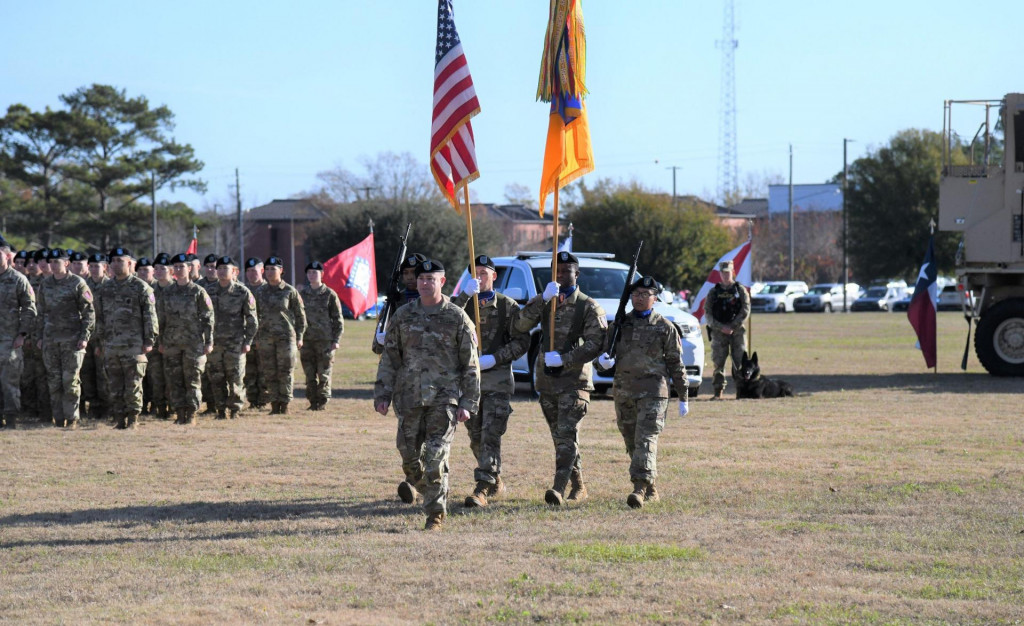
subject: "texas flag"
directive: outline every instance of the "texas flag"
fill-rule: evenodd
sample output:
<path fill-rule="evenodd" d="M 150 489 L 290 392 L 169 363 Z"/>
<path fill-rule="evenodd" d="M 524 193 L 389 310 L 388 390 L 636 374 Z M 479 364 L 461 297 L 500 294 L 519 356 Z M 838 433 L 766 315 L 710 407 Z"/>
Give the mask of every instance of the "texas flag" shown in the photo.
<path fill-rule="evenodd" d="M 693 314 L 701 324 L 705 323 L 705 312 L 704 307 L 707 295 L 715 285 L 721 281 L 721 277 L 719 273 L 719 267 L 722 262 L 732 261 L 734 268 L 734 280 L 749 289 L 752 283 L 751 262 L 749 258 L 751 249 L 752 240 L 748 238 L 746 242 L 723 255 L 714 265 L 707 279 L 694 299 L 692 307 Z"/>
<path fill-rule="evenodd" d="M 374 237 L 371 232 L 363 241 L 331 258 L 324 264 L 323 283 L 336 291 L 341 302 L 355 315 L 360 315 L 375 305 L 377 298 L 377 286 L 375 266 Z"/>
<path fill-rule="evenodd" d="M 932 368 L 936 366 L 937 355 L 936 338 L 936 314 L 938 303 L 937 269 L 934 260 L 934 236 L 929 239 L 928 249 L 916 283 L 915 290 L 908 308 L 908 318 L 918 337 L 918 344 L 923 354 L 927 367 Z"/>

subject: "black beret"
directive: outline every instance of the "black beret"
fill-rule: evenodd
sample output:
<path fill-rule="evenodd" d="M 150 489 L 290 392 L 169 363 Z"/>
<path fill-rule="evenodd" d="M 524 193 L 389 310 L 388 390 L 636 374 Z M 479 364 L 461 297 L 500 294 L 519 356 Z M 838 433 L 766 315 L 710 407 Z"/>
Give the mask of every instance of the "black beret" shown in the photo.
<path fill-rule="evenodd" d="M 263 261 L 259 258 L 251 257 L 246 261 L 245 266 L 247 268 L 251 268 L 263 265 Z"/>
<path fill-rule="evenodd" d="M 276 256 L 269 256 L 265 262 L 265 266 L 272 266 L 283 267 L 283 262 L 281 258 Z"/>
<path fill-rule="evenodd" d="M 630 292 L 631 292 L 639 288 L 651 289 L 656 295 L 661 293 L 662 289 L 662 285 L 652 277 L 648 276 L 639 278 L 631 285 Z"/>
<path fill-rule="evenodd" d="M 69 255 L 69 260 L 73 262 L 87 261 L 87 257 L 84 253 L 75 251 Z"/>
<path fill-rule="evenodd" d="M 32 252 L 32 256 L 33 260 L 37 261 L 42 261 L 48 259 L 48 249 L 42 248 Z"/>
<path fill-rule="evenodd" d="M 312 261 L 306 266 L 305 271 L 313 270 L 324 271 L 323 264 L 318 261 Z"/>
<path fill-rule="evenodd" d="M 486 267 L 492 270 L 496 271 L 496 267 L 493 261 L 489 256 L 485 255 L 479 255 L 475 258 L 474 265 L 479 266 Z M 473 273 L 473 268 L 470 268 L 470 273 Z"/>
<path fill-rule="evenodd" d="M 220 258 L 217 254 L 211 253 L 206 256 L 203 261 L 204 265 L 214 263 L 218 263 Z"/>
<path fill-rule="evenodd" d="M 54 248 L 56 249 L 49 250 L 47 256 L 48 259 L 67 259 L 68 256 L 66 250 L 58 248 Z"/>
<path fill-rule="evenodd" d="M 115 257 L 123 257 L 134 258 L 129 249 L 121 247 L 117 247 L 112 249 L 111 249 L 107 256 L 111 259 Z"/>
<path fill-rule="evenodd" d="M 20 250 L 15 254 L 15 258 L 20 259 L 27 260 L 30 256 L 30 252 L 27 250 Z"/>
<path fill-rule="evenodd" d="M 230 256 L 223 256 L 216 259 L 216 265 L 218 268 L 222 266 L 230 266 L 237 267 L 237 265 Z"/>
<path fill-rule="evenodd" d="M 167 266 L 171 264 L 169 255 L 166 253 L 160 253 L 154 258 L 153 263 L 154 266 Z"/>
<path fill-rule="evenodd" d="M 173 256 L 170 260 L 171 264 L 185 264 L 190 262 L 189 256 L 195 256 L 184 253 L 180 253 Z"/>
<path fill-rule="evenodd" d="M 416 268 L 418 265 L 427 260 L 425 256 L 419 253 L 412 253 L 406 257 L 402 264 L 402 269 L 412 268 Z"/>
<path fill-rule="evenodd" d="M 153 267 L 153 261 L 147 257 L 140 257 L 137 262 L 136 267 L 140 268 L 143 267 Z"/>
<path fill-rule="evenodd" d="M 94 253 L 88 256 L 88 263 L 108 263 L 108 259 L 107 256 L 101 253 Z"/>
<path fill-rule="evenodd" d="M 192 253 L 185 253 L 186 261 L 184 261 L 190 263 L 194 261 L 198 261 L 198 256 Z"/>
<path fill-rule="evenodd" d="M 438 272 L 443 273 L 445 270 L 444 266 L 439 261 L 428 259 L 416 265 L 415 271 L 416 277 L 424 273 L 436 273 Z"/>
<path fill-rule="evenodd" d="M 557 257 L 558 263 L 569 264 L 574 264 L 578 265 L 579 261 L 577 257 L 570 252 L 564 251 L 559 252 Z"/>

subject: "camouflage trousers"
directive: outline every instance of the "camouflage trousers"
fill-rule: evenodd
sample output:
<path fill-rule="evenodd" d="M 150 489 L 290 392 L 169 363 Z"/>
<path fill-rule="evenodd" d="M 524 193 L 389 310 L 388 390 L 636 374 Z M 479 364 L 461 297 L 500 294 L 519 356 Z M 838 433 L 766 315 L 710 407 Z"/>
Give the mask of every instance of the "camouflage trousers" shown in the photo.
<path fill-rule="evenodd" d="M 208 358 L 207 371 L 213 396 L 208 400 L 214 402 L 217 411 L 224 410 L 238 411 L 242 409 L 243 375 L 244 362 L 246 355 L 236 350 L 231 350 L 216 345 Z"/>
<path fill-rule="evenodd" d="M 165 346 L 163 354 L 164 367 L 171 407 L 178 410 L 197 411 L 202 401 L 201 378 L 207 360 L 200 347 Z"/>
<path fill-rule="evenodd" d="M 295 340 L 290 337 L 272 337 L 264 336 L 258 340 L 258 349 L 264 396 L 268 402 L 290 402 L 293 394 L 293 368 L 297 349 Z"/>
<path fill-rule="evenodd" d="M 245 355 L 245 365 L 244 384 L 247 401 L 251 404 L 264 404 L 268 401 L 264 395 L 262 378 L 259 366 L 259 358 L 257 350 L 255 348 Z"/>
<path fill-rule="evenodd" d="M 109 382 L 101 359 L 95 356 L 96 342 L 90 342 L 84 355 L 81 370 L 81 401 L 89 404 L 89 412 L 97 417 L 104 417 L 109 408 Z"/>
<path fill-rule="evenodd" d="M 623 437 L 627 454 L 632 458 L 629 470 L 631 480 L 653 483 L 657 476 L 657 449 L 658 437 L 664 428 L 668 403 L 668 399 L 651 397 L 633 398 L 617 390 L 615 397 L 615 407 L 618 428 Z"/>
<path fill-rule="evenodd" d="M 86 351 L 77 349 L 77 341 L 48 341 L 44 343 L 43 354 L 50 394 L 52 418 L 57 425 L 62 425 L 64 421 L 71 422 L 79 419 L 79 407 L 82 389 L 80 379 L 80 374 Z"/>
<path fill-rule="evenodd" d="M 734 365 L 738 365 L 745 353 L 746 348 L 745 335 L 745 329 L 741 327 L 731 335 L 726 335 L 720 331 L 714 330 L 710 332 L 711 337 L 712 359 L 714 367 L 713 380 L 713 386 L 715 390 L 724 390 L 726 386 L 725 366 L 727 358 L 731 355 Z"/>
<path fill-rule="evenodd" d="M 305 377 L 307 398 L 311 404 L 315 403 L 326 404 L 331 396 L 331 378 L 335 351 L 331 349 L 332 342 L 327 341 L 306 341 L 300 351 L 300 358 Z"/>
<path fill-rule="evenodd" d="M 21 410 L 21 378 L 23 367 L 23 349 L 15 349 L 11 340 L 0 342 L 0 409 L 5 417 L 17 417 Z"/>
<path fill-rule="evenodd" d="M 148 359 L 145 354 L 139 354 L 132 351 L 122 351 L 111 349 L 105 349 L 97 360 L 106 372 L 107 376 L 110 402 L 108 406 L 111 417 L 118 418 L 140 414 L 142 407 L 142 382 L 147 369 Z"/>
<path fill-rule="evenodd" d="M 27 339 L 22 350 L 23 361 L 20 385 L 22 412 L 27 415 L 37 416 L 48 421 L 51 416 L 51 407 L 49 387 L 42 351 L 36 344 L 36 339 Z"/>
<path fill-rule="evenodd" d="M 582 390 L 572 390 L 556 394 L 541 393 L 539 403 L 550 430 L 555 449 L 555 471 L 553 487 L 557 491 L 563 491 L 572 473 L 581 473 L 582 468 L 579 447 L 579 424 L 586 415 L 590 398 L 589 392 Z"/>
<path fill-rule="evenodd" d="M 402 456 L 402 463 L 407 482 L 413 484 L 423 495 L 425 513 L 447 513 L 447 503 L 450 447 L 456 432 L 456 405 L 446 404 L 406 409 L 398 414 L 397 446 Z"/>
<path fill-rule="evenodd" d="M 478 464 L 474 474 L 474 481 L 495 484 L 501 471 L 501 440 L 507 429 L 509 418 L 512 412 L 510 404 L 511 394 L 507 392 L 492 392 L 484 391 L 481 395 L 479 412 L 471 415 L 470 419 L 466 422 L 471 448 Z"/>

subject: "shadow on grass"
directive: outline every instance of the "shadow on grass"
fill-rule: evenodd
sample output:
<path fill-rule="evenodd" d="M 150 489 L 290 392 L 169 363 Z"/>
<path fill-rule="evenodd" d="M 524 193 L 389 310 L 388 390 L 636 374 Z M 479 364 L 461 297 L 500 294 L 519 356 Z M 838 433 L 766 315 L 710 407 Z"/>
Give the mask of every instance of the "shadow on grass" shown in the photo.
<path fill-rule="evenodd" d="M 769 378 L 789 382 L 797 394 L 836 391 L 855 391 L 877 389 L 896 389 L 914 393 L 993 393 L 1016 394 L 1021 392 L 1021 378 L 1001 378 L 984 374 L 952 373 L 936 373 L 925 372 L 912 374 L 856 375 L 799 375 L 769 376 Z M 731 380 L 727 393 L 734 392 L 734 385 Z"/>
<path fill-rule="evenodd" d="M 368 400 L 373 400 L 374 396 L 374 391 L 372 387 L 370 388 L 332 388 L 331 397 L 333 399 L 345 399 Z"/>

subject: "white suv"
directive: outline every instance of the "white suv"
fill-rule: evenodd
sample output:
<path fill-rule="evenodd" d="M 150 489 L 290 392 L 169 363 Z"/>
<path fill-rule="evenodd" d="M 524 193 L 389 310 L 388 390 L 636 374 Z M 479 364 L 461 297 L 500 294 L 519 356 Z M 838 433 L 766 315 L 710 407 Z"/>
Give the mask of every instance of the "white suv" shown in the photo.
<path fill-rule="evenodd" d="M 497 271 L 495 289 L 518 302 L 521 306 L 538 294 L 551 279 L 551 252 L 518 252 L 516 256 L 492 257 Z M 580 263 L 579 287 L 584 293 L 597 300 L 606 313 L 609 325 L 613 322 L 630 266 L 610 260 L 615 256 L 607 253 L 586 253 L 574 252 Z M 704 369 L 704 343 L 701 329 L 696 317 L 660 300 L 653 308 L 661 315 L 677 324 L 681 330 L 683 366 L 686 372 L 689 395 L 694 398 L 698 393 Z M 528 353 L 513 363 L 512 368 L 516 379 L 533 383 L 533 371 L 541 334 L 539 325 L 531 331 L 531 345 Z M 613 381 L 609 373 L 599 372 L 595 366 L 593 380 L 595 388 L 600 392 L 608 391 Z M 464 270 L 452 294 L 457 296 L 469 274 Z M 631 302 L 626 311 L 632 310 Z M 638 269 L 638 276 L 644 275 Z"/>
<path fill-rule="evenodd" d="M 794 300 L 808 292 L 807 284 L 802 281 L 774 281 L 765 283 L 763 288 L 751 299 L 751 312 L 792 312 L 794 308 Z"/>

